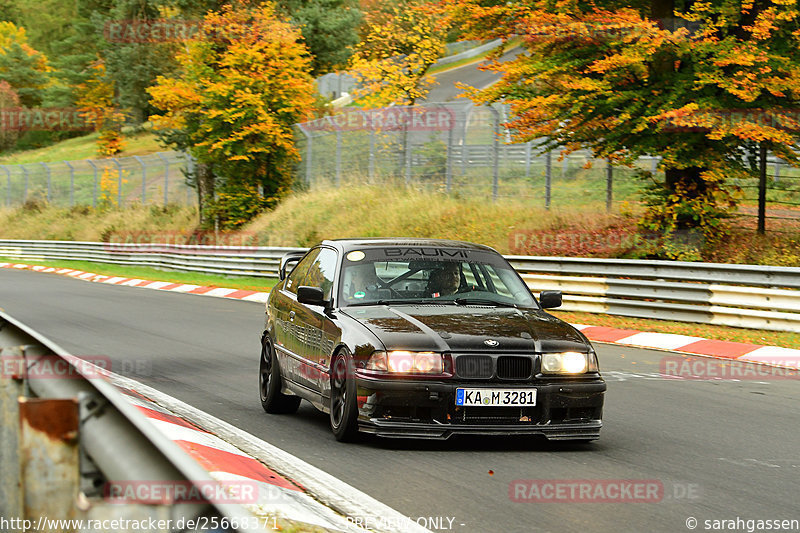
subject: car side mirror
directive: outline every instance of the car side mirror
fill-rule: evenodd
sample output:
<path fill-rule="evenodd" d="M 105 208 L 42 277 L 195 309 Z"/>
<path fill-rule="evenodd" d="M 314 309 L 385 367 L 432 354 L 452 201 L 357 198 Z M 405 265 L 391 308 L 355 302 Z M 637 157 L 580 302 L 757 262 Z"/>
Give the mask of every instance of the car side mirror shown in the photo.
<path fill-rule="evenodd" d="M 324 294 L 322 289 L 318 287 L 300 286 L 297 290 L 297 299 L 299 303 L 304 304 L 322 306 L 326 305 L 327 303 L 324 299 Z"/>
<path fill-rule="evenodd" d="M 549 290 L 540 292 L 539 300 L 540 304 L 543 309 L 556 308 L 562 306 L 562 291 L 558 290 Z"/>

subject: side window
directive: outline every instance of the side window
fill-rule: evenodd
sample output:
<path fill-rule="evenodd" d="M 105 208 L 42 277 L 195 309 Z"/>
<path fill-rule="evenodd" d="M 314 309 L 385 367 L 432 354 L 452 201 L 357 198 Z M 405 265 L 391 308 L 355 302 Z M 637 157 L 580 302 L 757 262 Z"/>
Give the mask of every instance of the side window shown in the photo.
<path fill-rule="evenodd" d="M 308 253 L 295 267 L 287 278 L 285 289 L 292 293 L 296 294 L 297 290 L 297 287 L 303 284 L 303 279 L 311 266 L 320 253 L 321 249 L 317 248 Z"/>
<path fill-rule="evenodd" d="M 309 267 L 305 276 L 300 284 L 306 286 L 317 287 L 322 288 L 325 300 L 330 300 L 332 291 L 334 277 L 337 261 L 337 256 L 335 251 L 323 247 L 317 257 Z"/>

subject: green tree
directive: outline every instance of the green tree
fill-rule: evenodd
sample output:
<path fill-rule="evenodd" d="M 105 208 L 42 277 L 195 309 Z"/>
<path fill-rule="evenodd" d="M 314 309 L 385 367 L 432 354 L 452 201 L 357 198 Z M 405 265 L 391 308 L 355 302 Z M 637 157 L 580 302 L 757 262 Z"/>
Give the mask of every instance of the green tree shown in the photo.
<path fill-rule="evenodd" d="M 362 20 L 362 14 L 355 0 L 284 0 L 280 2 L 282 8 L 300 28 L 305 42 L 312 56 L 311 74 L 315 77 L 344 67 L 352 54 L 352 49 L 359 41 L 358 30 Z"/>
<path fill-rule="evenodd" d="M 45 55 L 31 47 L 28 43 L 27 36 L 24 28 L 18 27 L 10 22 L 0 22 L 0 80 L 6 81 L 19 97 L 20 104 L 27 107 L 37 106 L 41 104 L 44 89 L 50 81 L 48 75 L 49 67 Z"/>

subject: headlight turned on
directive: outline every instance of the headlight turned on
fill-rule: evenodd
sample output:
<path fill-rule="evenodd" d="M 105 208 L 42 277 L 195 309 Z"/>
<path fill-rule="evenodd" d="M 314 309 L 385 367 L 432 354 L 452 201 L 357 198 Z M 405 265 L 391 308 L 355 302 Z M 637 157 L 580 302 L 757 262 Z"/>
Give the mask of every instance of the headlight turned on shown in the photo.
<path fill-rule="evenodd" d="M 598 371 L 598 367 L 595 353 L 565 352 L 561 353 L 552 353 L 542 354 L 541 365 L 542 373 L 547 374 L 563 374 L 572 375 Z"/>
<path fill-rule="evenodd" d="M 434 352 L 386 351 L 376 351 L 370 357 L 366 365 L 366 369 L 369 370 L 393 373 L 414 374 L 439 374 L 443 373 L 443 358 L 441 354 Z"/>

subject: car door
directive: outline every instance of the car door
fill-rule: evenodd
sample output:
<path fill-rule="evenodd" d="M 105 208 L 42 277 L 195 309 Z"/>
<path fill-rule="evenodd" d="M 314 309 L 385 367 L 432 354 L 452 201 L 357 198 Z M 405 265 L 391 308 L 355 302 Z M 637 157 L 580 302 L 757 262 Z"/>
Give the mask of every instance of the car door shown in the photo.
<path fill-rule="evenodd" d="M 326 379 L 327 358 L 332 349 L 332 340 L 331 321 L 323 306 L 308 305 L 295 302 L 295 309 L 296 313 L 294 321 L 300 339 L 298 352 L 302 354 L 296 382 L 316 392 L 321 392 L 320 383 Z M 311 264 L 302 281 L 301 285 L 322 288 L 325 301 L 331 301 L 338 258 L 336 251 L 329 248 L 321 248 L 320 252 Z"/>
<path fill-rule="evenodd" d="M 297 370 L 302 348 L 302 333 L 299 329 L 296 321 L 297 305 L 296 299 L 297 287 L 301 286 L 304 279 L 309 269 L 316 259 L 320 252 L 320 248 L 315 248 L 310 251 L 295 267 L 280 287 L 273 310 L 275 314 L 275 334 L 276 350 L 280 366 L 284 377 L 293 381 L 297 381 Z"/>

